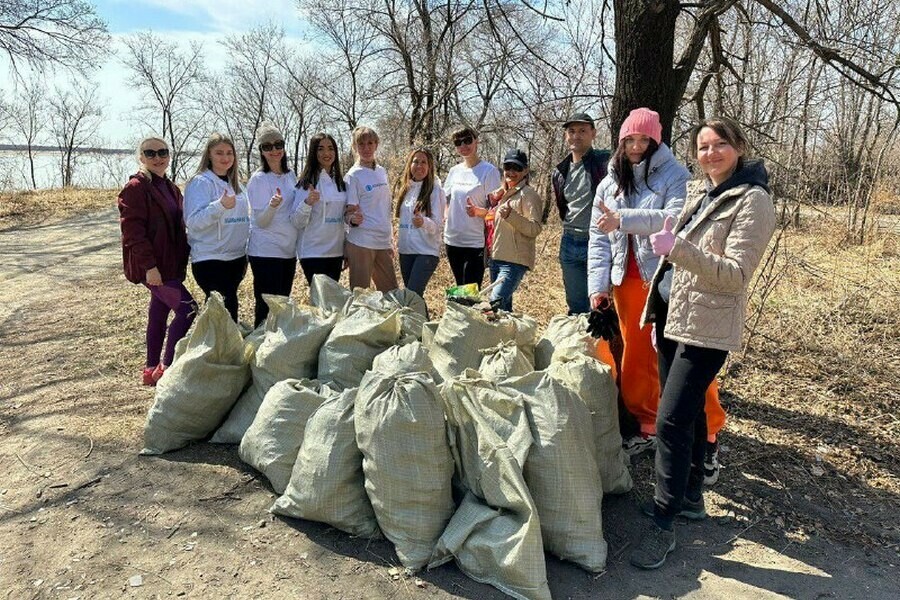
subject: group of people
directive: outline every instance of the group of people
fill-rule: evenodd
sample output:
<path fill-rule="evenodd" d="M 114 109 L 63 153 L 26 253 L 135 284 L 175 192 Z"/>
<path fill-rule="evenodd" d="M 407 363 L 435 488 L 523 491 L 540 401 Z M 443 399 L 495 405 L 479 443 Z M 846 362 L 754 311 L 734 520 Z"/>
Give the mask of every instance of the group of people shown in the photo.
<path fill-rule="evenodd" d="M 268 313 L 262 294 L 290 295 L 298 259 L 308 283 L 316 273 L 337 280 L 346 266 L 351 286 L 389 291 L 398 287 L 394 264 L 396 252 L 404 285 L 422 296 L 438 265 L 442 242 L 457 285 L 481 284 L 489 267 L 492 301 L 507 311 L 526 272 L 535 266 L 535 240 L 540 233 L 543 201 L 530 185 L 528 156 L 515 148 L 503 155 L 502 172 L 478 155 L 479 133 L 471 127 L 458 128 L 450 138 L 461 160 L 441 183 L 430 148 L 412 148 L 393 187 L 377 157 L 379 137 L 370 127 L 357 127 L 352 134 L 353 166 L 343 174 L 336 140 L 325 132 L 312 136 L 300 177 L 289 170 L 283 134 L 265 123 L 255 137 L 261 165 L 242 189 L 235 146 L 225 135 L 212 134 L 183 196 L 167 176 L 169 149 L 164 139 L 148 136 L 138 147 L 139 170 L 119 194 L 125 277 L 148 288 L 147 362 L 141 377 L 146 386 L 155 384 L 173 358 L 175 344 L 188 330 L 197 306 L 184 284 L 187 262 L 205 295 L 218 290 L 235 321 L 238 313 L 237 291 L 249 265 L 253 273 L 256 326 Z M 585 113 L 576 113 L 562 125 L 570 153 L 552 172 L 553 193 L 562 223 L 559 256 L 569 315 L 615 306 L 623 338 L 617 377 L 622 403 L 638 422 L 638 431 L 624 443 L 630 455 L 655 449 L 656 487 L 653 502 L 643 509 L 653 517 L 653 527 L 634 548 L 631 563 L 643 568 L 658 568 L 675 545 L 673 527 L 676 516 L 702 520 L 706 515 L 701 491 L 718 477 L 717 435 L 725 420 L 714 379 L 729 351 L 740 349 L 748 284 L 776 227 L 765 166 L 747 158 L 749 143 L 737 123 L 723 117 L 700 122 L 690 134 L 690 154 L 705 176 L 706 186 L 687 196 L 689 173 L 664 142 L 658 113 L 638 107 L 622 122 L 614 153 L 594 149 L 595 121 Z"/>
<path fill-rule="evenodd" d="M 369 127 L 357 127 L 352 133 L 353 166 L 343 173 L 337 141 L 325 132 L 311 137 L 306 160 L 299 178 L 289 169 L 284 136 L 272 124 L 264 123 L 255 135 L 260 164 L 243 189 L 240 182 L 237 152 L 232 140 L 218 132 L 211 135 L 201 154 L 198 170 L 181 193 L 167 176 L 170 158 L 166 140 L 147 136 L 138 146 L 139 172 L 131 177 L 119 196 L 125 271 L 129 280 L 149 286 L 151 294 L 147 334 L 148 360 L 141 377 L 146 385 L 154 385 L 171 362 L 175 344 L 190 326 L 197 305 L 184 285 L 188 260 L 196 282 L 207 297 L 213 290 L 220 293 L 232 317 L 238 321 L 238 289 L 250 266 L 253 275 L 254 327 L 263 322 L 269 311 L 262 294 L 290 295 L 298 261 L 308 284 L 317 273 L 337 280 L 347 267 L 350 288 L 375 286 L 381 292 L 398 288 L 394 260 L 396 253 L 404 286 L 422 296 L 438 265 L 443 243 L 457 285 L 474 284 L 481 288 L 487 266 L 494 286 L 491 299 L 511 311 L 512 297 L 526 271 L 535 267 L 535 239 L 541 230 L 541 198 L 528 184 L 528 156 L 520 150 L 510 150 L 503 159 L 503 173 L 478 155 L 478 132 L 469 126 L 455 130 L 450 138 L 461 159 L 442 183 L 436 173 L 434 153 L 424 146 L 409 151 L 402 172 L 392 188 L 385 168 L 376 160 L 380 136 Z M 170 311 L 176 315 L 165 334 Z"/>

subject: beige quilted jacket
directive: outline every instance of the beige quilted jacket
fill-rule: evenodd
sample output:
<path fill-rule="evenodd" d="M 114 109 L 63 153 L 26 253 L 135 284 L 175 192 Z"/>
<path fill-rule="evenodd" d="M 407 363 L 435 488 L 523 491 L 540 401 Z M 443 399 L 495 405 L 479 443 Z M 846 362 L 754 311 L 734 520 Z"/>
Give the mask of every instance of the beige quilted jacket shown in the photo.
<path fill-rule="evenodd" d="M 674 229 L 676 242 L 669 256 L 661 261 L 654 275 L 642 319 L 643 324 L 654 323 L 656 309 L 663 302 L 656 288 L 667 263 L 674 265 L 665 336 L 677 342 L 728 351 L 740 350 L 747 300 L 747 289 L 753 274 L 758 266 L 776 226 L 776 216 L 771 196 L 761 187 L 744 184 L 727 190 L 717 197 L 685 229 L 685 224 L 704 199 L 705 191 L 702 187 L 687 199 Z"/>

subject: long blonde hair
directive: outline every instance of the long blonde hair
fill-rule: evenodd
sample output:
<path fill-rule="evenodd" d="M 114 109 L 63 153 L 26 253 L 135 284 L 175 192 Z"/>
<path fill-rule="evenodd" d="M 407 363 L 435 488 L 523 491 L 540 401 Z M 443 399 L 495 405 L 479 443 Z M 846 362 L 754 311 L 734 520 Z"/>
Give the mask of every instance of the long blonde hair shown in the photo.
<path fill-rule="evenodd" d="M 201 157 L 195 177 L 212 168 L 211 155 L 211 150 L 216 146 L 223 143 L 230 146 L 234 155 L 234 161 L 227 173 L 227 179 L 232 188 L 235 193 L 239 193 L 243 190 L 240 185 L 238 176 L 239 170 L 238 166 L 239 160 L 235 145 L 231 138 L 219 132 L 215 132 L 210 135 Z"/>
<path fill-rule="evenodd" d="M 157 142 L 163 144 L 166 149 L 170 150 L 170 156 L 171 152 L 167 142 L 162 138 L 155 136 L 147 136 L 140 141 L 137 147 L 136 156 L 138 163 L 138 171 L 146 176 L 147 178 L 152 179 L 152 174 L 146 166 L 141 160 L 143 150 L 145 149 L 145 145 L 151 142 Z"/>
<path fill-rule="evenodd" d="M 432 217 L 430 198 L 433 192 L 435 176 L 434 171 L 435 162 L 432 152 L 424 147 L 416 147 L 407 156 L 404 169 L 401 177 L 395 186 L 395 199 L 396 203 L 395 216 L 399 217 L 401 208 L 412 182 L 411 174 L 412 162 L 416 154 L 422 153 L 426 157 L 428 164 L 428 172 L 422 183 L 415 206 L 416 210 L 428 217 Z"/>

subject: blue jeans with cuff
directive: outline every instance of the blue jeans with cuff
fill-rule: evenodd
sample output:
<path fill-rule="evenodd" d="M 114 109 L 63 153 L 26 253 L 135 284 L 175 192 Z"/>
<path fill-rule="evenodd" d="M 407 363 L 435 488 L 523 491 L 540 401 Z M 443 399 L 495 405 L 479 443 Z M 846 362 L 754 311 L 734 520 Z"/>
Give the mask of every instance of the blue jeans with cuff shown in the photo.
<path fill-rule="evenodd" d="M 491 290 L 491 301 L 501 300 L 499 308 L 512 313 L 512 296 L 519 286 L 524 276 L 528 269 L 525 265 L 498 260 L 492 260 L 490 266 L 490 277 L 492 283 L 502 277 L 503 281 Z"/>

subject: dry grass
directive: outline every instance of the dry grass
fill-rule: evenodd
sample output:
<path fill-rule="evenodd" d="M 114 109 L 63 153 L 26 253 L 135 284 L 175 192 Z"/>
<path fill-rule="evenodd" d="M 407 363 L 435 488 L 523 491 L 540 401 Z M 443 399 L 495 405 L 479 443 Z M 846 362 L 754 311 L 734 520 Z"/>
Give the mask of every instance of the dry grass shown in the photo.
<path fill-rule="evenodd" d="M 59 221 L 70 216 L 115 205 L 118 190 L 104 190 L 72 188 L 54 190 L 22 191 L 0 194 L 0 230 L 4 230 Z"/>
<path fill-rule="evenodd" d="M 748 523 L 759 520 L 754 529 L 791 541 L 818 534 L 900 554 L 900 536 L 895 513 L 900 501 L 900 377 L 900 305 L 900 258 L 897 235 L 887 232 L 864 246 L 846 246 L 838 220 L 816 219 L 784 232 L 773 246 L 772 261 L 754 288 L 754 306 L 765 296 L 748 352 L 732 355 L 722 374 L 723 401 L 730 418 L 721 438 L 723 469 L 721 482 L 716 487 L 716 509 Z M 76 343 L 88 346 L 89 356 L 73 344 L 59 350 L 61 358 L 81 368 L 91 364 L 109 382 L 133 381 L 143 360 L 146 293 L 115 274 L 116 284 L 97 280 L 81 290 L 94 298 L 92 330 Z M 516 308 L 536 318 L 543 325 L 566 309 L 557 257 L 559 227 L 551 223 L 538 239 L 538 267 L 527 275 L 514 300 Z M 92 435 L 110 443 L 134 439 L 150 394 L 133 389 L 107 397 L 115 406 L 106 417 L 90 423 Z M 42 200 L 56 219 L 75 211 L 72 191 L 35 194 L 24 206 L 36 210 L 34 200 Z M 444 309 L 440 291 L 453 283 L 447 263 L 443 259 L 425 297 L 435 316 Z M 107 206 L 114 193 L 76 191 L 80 208 Z M 241 319 L 252 321 L 251 273 L 241 287 Z M 652 466 L 647 460 L 637 465 L 639 493 L 648 494 Z M 302 302 L 308 298 L 307 285 L 298 271 L 294 296 Z M 32 323 L 33 327 L 51 335 L 67 323 Z M 19 223 L 30 223 L 49 218 L 29 216 L 25 207 Z M 192 280 L 187 284 L 198 297 L 203 296 Z"/>

